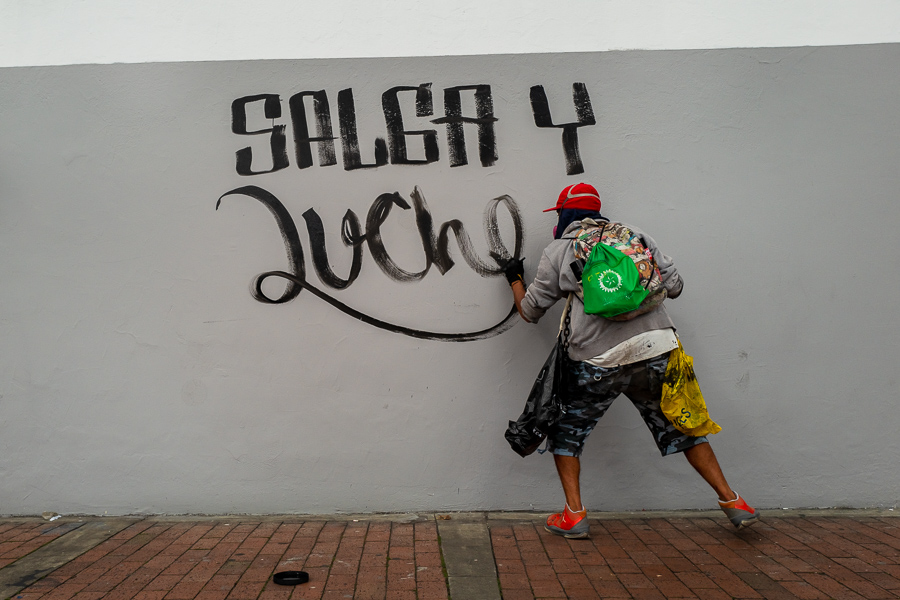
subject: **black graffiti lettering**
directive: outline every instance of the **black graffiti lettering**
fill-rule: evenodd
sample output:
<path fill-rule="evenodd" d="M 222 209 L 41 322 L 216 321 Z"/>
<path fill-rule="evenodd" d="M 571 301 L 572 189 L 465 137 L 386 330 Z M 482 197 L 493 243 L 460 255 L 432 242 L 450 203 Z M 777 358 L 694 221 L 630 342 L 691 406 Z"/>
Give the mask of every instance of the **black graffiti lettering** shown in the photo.
<path fill-rule="evenodd" d="M 382 106 L 388 133 L 391 164 L 428 164 L 439 160 L 439 150 L 435 130 L 406 131 L 404 128 L 398 93 L 404 91 L 416 91 L 416 117 L 427 117 L 433 115 L 433 105 L 431 87 L 431 83 L 425 83 L 417 87 L 403 86 L 393 87 L 382 94 Z M 408 155 L 406 137 L 416 135 L 423 136 L 425 159 L 410 159 Z"/>
<path fill-rule="evenodd" d="M 554 124 L 550 113 L 549 104 L 543 86 L 539 85 L 533 86 L 530 91 L 530 95 L 535 125 L 542 128 L 562 128 L 562 141 L 566 164 L 567 175 L 573 175 L 583 173 L 584 169 L 580 156 L 577 131 L 579 127 L 596 125 L 596 123 L 587 89 L 584 83 L 573 83 L 573 99 L 577 119 L 575 123 Z"/>
<path fill-rule="evenodd" d="M 501 268 L 492 265 L 480 259 L 474 251 L 470 238 L 460 220 L 452 220 L 442 224 L 438 238 L 437 252 L 438 260 L 442 261 L 445 269 L 449 270 L 454 264 L 449 252 L 449 232 L 453 232 L 462 255 L 471 269 L 483 276 L 495 276 L 503 272 Z M 497 220 L 497 209 L 500 204 L 504 205 L 510 214 L 514 223 L 521 223 L 521 216 L 515 203 L 509 195 L 504 195 L 490 201 L 485 208 L 484 217 L 485 234 L 488 241 L 489 253 L 497 265 L 504 264 L 509 258 L 521 256 L 523 236 L 517 234 L 514 250 L 511 254 L 503 243 L 499 231 Z"/>
<path fill-rule="evenodd" d="M 416 273 L 407 271 L 399 267 L 390 256 L 384 246 L 381 234 L 381 226 L 386 220 L 394 204 L 405 210 L 412 208 L 397 192 L 380 194 L 371 206 L 366 219 L 366 238 L 372 257 L 385 274 L 395 281 L 404 282 L 416 281 L 422 279 L 428 272 L 431 262 L 427 258 L 430 251 L 426 250 L 426 264 L 424 269 Z"/>
<path fill-rule="evenodd" d="M 375 163 L 363 164 L 361 157 L 357 129 L 355 107 L 351 88 L 347 88 L 338 92 L 337 102 L 338 106 L 339 124 L 342 144 L 344 169 L 348 171 L 360 169 L 376 168 L 387 164 L 388 160 L 387 145 L 383 138 L 375 138 Z"/>
<path fill-rule="evenodd" d="M 349 275 L 345 280 L 335 275 L 328 262 L 325 247 L 325 230 L 320 218 L 313 208 L 303 213 L 312 247 L 313 262 L 318 276 L 325 285 L 334 289 L 345 289 L 355 281 L 359 274 L 362 262 L 362 244 L 366 241 L 376 265 L 394 281 L 409 282 L 423 279 L 432 264 L 437 264 L 442 275 L 454 265 L 449 248 L 450 231 L 455 237 L 461 253 L 468 266 L 484 277 L 500 276 L 503 272 L 499 265 L 513 257 L 520 257 L 524 242 L 524 227 L 518 207 L 510 196 L 502 196 L 488 201 L 484 213 L 484 227 L 490 255 L 496 267 L 478 256 L 461 221 L 455 219 L 442 223 L 438 237 L 434 235 L 433 220 L 420 188 L 416 187 L 411 194 L 412 206 L 396 192 L 380 194 L 369 208 L 364 233 L 355 212 L 348 210 L 342 221 L 341 236 L 344 245 L 353 248 L 353 257 Z M 428 332 L 382 321 L 346 305 L 307 281 L 302 246 L 293 219 L 280 201 L 271 193 L 256 186 L 244 186 L 223 194 L 216 203 L 217 210 L 226 196 L 244 195 L 259 201 L 272 213 L 285 244 L 290 271 L 270 271 L 259 274 L 251 287 L 254 298 L 263 303 L 278 304 L 293 300 L 304 289 L 345 313 L 375 327 L 417 338 L 445 341 L 472 341 L 498 335 L 514 325 L 517 312 L 514 305 L 503 319 L 491 327 L 474 332 L 460 333 Z M 406 211 L 414 207 L 426 263 L 424 269 L 414 273 L 400 268 L 385 249 L 380 230 L 395 205 Z M 496 212 L 503 205 L 512 217 L 515 241 L 512 253 L 506 247 L 500 234 Z M 269 298 L 262 289 L 263 281 L 273 277 L 288 281 L 285 291 L 277 298 Z"/>
<path fill-rule="evenodd" d="M 335 289 L 343 289 L 350 286 L 356 279 L 360 273 L 362 261 L 362 245 L 366 237 L 361 235 L 359 219 L 353 211 L 349 210 L 345 213 L 342 222 L 342 240 L 345 245 L 353 248 L 350 272 L 347 278 L 343 279 L 335 275 L 328 262 L 325 240 L 325 232 L 321 219 L 314 209 L 310 209 L 302 214 L 307 226 L 311 249 L 313 264 L 319 278 L 327 285 Z"/>
<path fill-rule="evenodd" d="M 448 260 L 444 256 L 439 254 L 437 247 L 437 241 L 434 234 L 434 221 L 421 190 L 416 186 L 411 194 L 419 234 L 427 267 L 435 263 L 441 275 L 445 274 L 453 264 L 452 258 Z"/>
<path fill-rule="evenodd" d="M 300 92 L 291 97 L 289 101 L 293 131 L 297 166 L 301 169 L 313 166 L 311 143 L 318 142 L 319 166 L 331 166 L 337 164 L 329 103 L 325 90 Z M 316 119 L 316 137 L 310 137 L 304 101 L 305 97 L 313 97 L 313 109 Z"/>
<path fill-rule="evenodd" d="M 250 185 L 237 188 L 221 195 L 216 204 L 217 211 L 224 197 L 234 195 L 246 195 L 258 201 L 269 210 L 274 217 L 284 242 L 291 274 L 301 281 L 305 279 L 305 265 L 303 251 L 298 232 L 292 217 L 282 203 L 272 194 L 266 190 L 257 186 Z M 288 278 L 288 284 L 284 292 L 279 298 L 273 299 L 265 295 L 261 288 L 261 281 L 257 278 L 253 293 L 254 297 L 261 302 L 273 304 L 285 303 L 297 297 L 302 290 L 303 286 Z"/>
<path fill-rule="evenodd" d="M 236 169 L 238 174 L 244 176 L 271 173 L 288 167 L 289 163 L 286 148 L 285 125 L 274 125 L 270 128 L 254 131 L 247 131 L 247 105 L 260 100 L 264 101 L 264 114 L 267 119 L 281 118 L 280 96 L 276 94 L 262 94 L 237 98 L 232 104 L 232 132 L 241 135 L 255 135 L 270 134 L 270 145 L 272 161 L 272 169 L 257 171 L 252 171 L 252 148 L 246 147 L 236 152 Z"/>
<path fill-rule="evenodd" d="M 348 171 L 377 168 L 388 164 L 409 165 L 424 165 L 436 162 L 441 158 L 436 129 L 405 130 L 400 93 L 415 92 L 415 116 L 421 118 L 434 116 L 432 83 L 423 83 L 417 86 L 395 86 L 382 93 L 382 107 L 387 136 L 374 139 L 374 162 L 363 163 L 359 140 L 357 116 L 352 88 L 341 89 L 337 95 L 338 120 L 344 169 Z M 444 88 L 444 115 L 429 122 L 446 126 L 450 167 L 469 165 L 465 134 L 467 124 L 476 126 L 479 158 L 482 167 L 494 166 L 499 159 L 491 87 L 485 83 Z M 326 90 L 299 92 L 290 97 L 289 104 L 297 165 L 301 170 L 313 166 L 312 143 L 317 144 L 319 166 L 337 165 L 331 110 Z M 250 146 L 236 151 L 236 170 L 241 175 L 256 175 L 275 172 L 290 166 L 286 149 L 285 125 L 273 125 L 269 128 L 252 131 L 247 130 L 247 112 L 249 103 L 263 101 L 265 118 L 274 119 L 281 117 L 280 95 L 274 94 L 259 94 L 235 99 L 232 104 L 232 132 L 241 135 L 269 135 L 272 168 L 265 170 L 252 169 L 253 153 Z M 530 87 L 530 100 L 536 127 L 562 129 L 562 141 L 567 175 L 583 174 L 584 168 L 580 154 L 578 128 L 597 124 L 585 83 L 572 83 L 572 95 L 576 118 L 574 122 L 554 124 L 546 93 L 542 84 Z M 463 116 L 462 92 L 473 92 L 476 116 Z M 423 158 L 410 158 L 409 145 L 411 137 L 421 137 Z M 306 98 L 312 98 L 312 108 L 315 118 L 315 135 L 311 135 Z"/>
<path fill-rule="evenodd" d="M 463 123 L 477 124 L 477 132 L 480 162 L 483 167 L 493 166 L 498 158 L 494 124 L 497 120 L 493 115 L 493 105 L 490 85 L 478 85 L 444 88 L 444 102 L 445 116 L 431 121 L 436 124 L 446 124 L 451 168 L 468 164 Z M 462 117 L 461 91 L 474 90 L 475 105 L 477 117 Z"/>
<path fill-rule="evenodd" d="M 523 220 L 517 205 L 511 196 L 503 195 L 489 201 L 485 208 L 483 222 L 485 235 L 488 242 L 489 254 L 498 265 L 485 271 L 482 275 L 487 276 L 499 275 L 505 272 L 499 265 L 505 265 L 510 258 L 521 258 L 524 246 Z M 498 223 L 497 210 L 501 205 L 506 209 L 512 220 L 515 233 L 513 252 L 508 250 L 503 242 Z"/>
<path fill-rule="evenodd" d="M 407 282 L 423 279 L 434 263 L 442 275 L 451 269 L 455 263 L 450 251 L 450 231 L 454 235 L 462 257 L 471 269 L 483 277 L 496 276 L 503 272 L 496 262 L 504 262 L 514 255 L 521 254 L 523 241 L 521 216 L 514 201 L 506 195 L 491 200 L 486 206 L 484 215 L 485 235 L 488 242 L 489 254 L 494 260 L 494 264 L 482 260 L 475 251 L 470 237 L 461 221 L 454 219 L 441 224 L 438 235 L 434 234 L 434 222 L 423 193 L 417 186 L 410 195 L 412 199 L 426 266 L 419 272 L 410 272 L 400 268 L 387 252 L 383 244 L 380 230 L 394 205 L 408 211 L 411 207 L 398 193 L 382 194 L 373 202 L 368 215 L 365 235 L 372 256 L 384 273 L 396 281 Z M 500 235 L 497 220 L 497 208 L 502 204 L 512 217 L 516 231 L 515 246 L 512 254 L 505 246 Z"/>

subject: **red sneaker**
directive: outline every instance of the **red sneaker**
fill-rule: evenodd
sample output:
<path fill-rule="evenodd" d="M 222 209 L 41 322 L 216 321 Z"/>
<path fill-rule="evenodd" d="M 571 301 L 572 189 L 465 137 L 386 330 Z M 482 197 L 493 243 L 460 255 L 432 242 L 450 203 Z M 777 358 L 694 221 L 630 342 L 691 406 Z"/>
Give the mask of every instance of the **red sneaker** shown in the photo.
<path fill-rule="evenodd" d="M 723 511 L 737 529 L 742 529 L 756 523 L 759 519 L 759 511 L 750 506 L 735 492 L 736 496 L 734 500 L 727 502 L 719 501 L 719 505 Z"/>
<path fill-rule="evenodd" d="M 586 515 L 586 509 L 576 512 L 571 511 L 567 503 L 563 512 L 554 514 L 548 517 L 545 529 L 550 532 L 571 539 L 581 539 L 589 537 L 589 526 Z"/>

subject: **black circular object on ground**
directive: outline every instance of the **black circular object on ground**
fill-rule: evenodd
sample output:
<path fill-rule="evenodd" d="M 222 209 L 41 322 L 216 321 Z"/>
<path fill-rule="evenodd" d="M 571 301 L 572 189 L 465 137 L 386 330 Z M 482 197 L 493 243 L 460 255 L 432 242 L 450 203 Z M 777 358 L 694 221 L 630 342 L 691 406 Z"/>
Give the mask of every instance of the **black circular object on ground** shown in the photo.
<path fill-rule="evenodd" d="M 283 572 L 274 573 L 273 580 L 275 584 L 291 586 L 309 582 L 309 576 L 307 572 L 301 571 L 283 571 Z"/>

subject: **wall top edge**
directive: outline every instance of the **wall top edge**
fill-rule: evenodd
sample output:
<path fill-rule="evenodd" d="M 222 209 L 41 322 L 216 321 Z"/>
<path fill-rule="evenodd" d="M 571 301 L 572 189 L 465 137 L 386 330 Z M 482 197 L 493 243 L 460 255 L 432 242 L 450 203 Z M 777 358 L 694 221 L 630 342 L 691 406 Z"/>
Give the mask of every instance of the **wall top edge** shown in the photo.
<path fill-rule="evenodd" d="M 349 56 L 266 57 L 172 60 L 114 61 L 78 62 L 37 62 L 29 64 L 6 64 L 0 60 L 0 69 L 60 67 L 145 65 L 158 64 L 185 64 L 224 63 L 322 61 L 370 61 L 393 60 L 438 59 L 474 59 L 488 57 L 502 58 L 507 57 L 544 56 L 554 55 L 565 56 L 575 56 L 593 54 L 649 53 L 672 52 L 690 53 L 723 51 L 760 50 L 791 50 L 804 49 L 813 50 L 833 48 L 840 49 L 900 45 L 900 42 L 878 42 L 876 43 L 849 44 L 809 45 L 755 46 L 732 46 L 658 49 L 660 48 L 615 48 L 600 50 L 559 51 L 549 52 L 526 52 L 435 54 L 369 56 L 365 55 Z"/>

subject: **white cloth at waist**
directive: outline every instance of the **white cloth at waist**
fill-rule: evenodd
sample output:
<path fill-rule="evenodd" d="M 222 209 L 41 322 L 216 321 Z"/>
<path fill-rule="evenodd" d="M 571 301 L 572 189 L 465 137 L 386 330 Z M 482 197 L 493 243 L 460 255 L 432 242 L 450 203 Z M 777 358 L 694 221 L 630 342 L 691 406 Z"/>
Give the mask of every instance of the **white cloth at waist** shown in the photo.
<path fill-rule="evenodd" d="M 659 356 L 677 348 L 678 342 L 674 329 L 670 328 L 661 329 L 648 331 L 637 335 L 617 345 L 598 356 L 583 361 L 595 366 L 610 368 L 630 364 Z"/>

